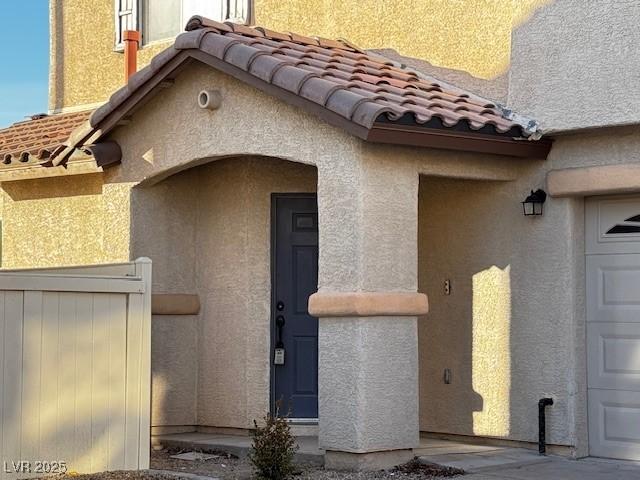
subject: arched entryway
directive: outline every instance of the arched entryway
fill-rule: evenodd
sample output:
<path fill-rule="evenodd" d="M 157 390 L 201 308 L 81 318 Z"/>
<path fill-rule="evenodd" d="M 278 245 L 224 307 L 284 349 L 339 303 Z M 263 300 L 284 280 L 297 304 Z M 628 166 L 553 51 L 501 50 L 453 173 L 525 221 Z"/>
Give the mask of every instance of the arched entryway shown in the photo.
<path fill-rule="evenodd" d="M 317 417 L 317 398 L 295 398 L 292 385 L 313 386 L 317 396 L 317 331 L 296 336 L 293 328 L 296 323 L 306 325 L 306 297 L 317 287 L 317 175 L 315 167 L 273 158 L 252 156 L 220 159 L 181 171 L 157 183 L 135 188 L 132 197 L 132 256 L 144 251 L 154 262 L 154 295 L 196 294 L 201 308 L 190 315 L 163 315 L 154 317 L 152 338 L 153 392 L 152 426 L 162 433 L 188 429 L 248 429 L 270 409 L 274 399 L 286 395 L 285 406 L 293 399 L 293 416 Z M 284 286 L 295 286 L 277 297 L 272 294 L 273 270 L 276 260 L 273 248 L 277 233 L 272 222 L 281 216 L 282 243 L 289 242 L 280 253 L 287 256 L 279 260 Z M 279 315 L 285 315 L 286 366 L 275 366 L 273 347 L 278 338 L 274 320 Z M 279 300 L 286 303 L 280 312 L 275 308 Z M 283 378 L 276 369 L 286 370 Z M 307 405 L 296 411 L 303 400 Z M 284 205 L 278 212 L 278 201 Z"/>

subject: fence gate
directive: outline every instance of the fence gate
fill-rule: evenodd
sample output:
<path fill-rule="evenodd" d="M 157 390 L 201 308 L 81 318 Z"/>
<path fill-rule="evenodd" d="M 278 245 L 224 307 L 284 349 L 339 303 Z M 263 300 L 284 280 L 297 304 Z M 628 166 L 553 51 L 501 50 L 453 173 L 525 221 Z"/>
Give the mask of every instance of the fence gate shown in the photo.
<path fill-rule="evenodd" d="M 62 472 L 90 473 L 107 470 L 142 469 L 149 467 L 150 419 L 150 372 L 151 260 L 139 259 L 133 263 L 43 270 L 1 271 L 0 276 L 0 440 L 1 479 L 18 479 Z"/>

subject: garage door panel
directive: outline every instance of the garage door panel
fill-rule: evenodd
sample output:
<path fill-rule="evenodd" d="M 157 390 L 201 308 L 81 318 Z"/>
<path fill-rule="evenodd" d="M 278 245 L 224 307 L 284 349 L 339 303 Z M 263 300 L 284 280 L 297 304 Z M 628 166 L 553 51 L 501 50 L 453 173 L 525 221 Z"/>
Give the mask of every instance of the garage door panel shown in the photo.
<path fill-rule="evenodd" d="M 640 253 L 640 196 L 621 196 L 617 197 L 596 197 L 588 199 L 586 203 L 586 226 L 585 230 L 586 240 L 586 254 L 626 253 Z"/>
<path fill-rule="evenodd" d="M 587 255 L 586 265 L 587 277 L 586 283 L 587 291 L 587 322 L 640 322 L 640 254 L 623 254 L 621 255 Z"/>
<path fill-rule="evenodd" d="M 632 390 L 640 391 L 640 324 L 591 323 L 587 326 L 588 356 L 588 374 L 589 388 Z"/>
<path fill-rule="evenodd" d="M 640 461 L 640 195 L 628 196 L 587 198 L 585 214 L 586 255 L 587 357 L 588 389 L 589 443 L 590 455 Z"/>
<path fill-rule="evenodd" d="M 629 459 L 640 459 L 640 392 L 635 392 L 591 389 L 588 396 L 589 408 L 589 432 L 590 454 L 596 456 Z"/>

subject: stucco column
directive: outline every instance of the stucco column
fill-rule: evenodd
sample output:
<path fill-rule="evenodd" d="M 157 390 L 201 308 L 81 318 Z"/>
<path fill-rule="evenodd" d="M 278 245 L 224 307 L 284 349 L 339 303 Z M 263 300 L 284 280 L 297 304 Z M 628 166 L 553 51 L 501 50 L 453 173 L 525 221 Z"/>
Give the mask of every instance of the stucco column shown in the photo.
<path fill-rule="evenodd" d="M 392 160 L 363 160 L 334 162 L 329 169 L 319 168 L 318 193 L 320 235 L 319 290 L 309 300 L 310 312 L 319 317 L 319 445 L 327 451 L 325 462 L 329 468 L 372 470 L 403 463 L 412 457 L 412 449 L 419 444 L 417 315 L 426 313 L 427 301 L 425 296 L 417 293 L 417 214 L 418 174 L 411 169 L 398 168 Z"/>

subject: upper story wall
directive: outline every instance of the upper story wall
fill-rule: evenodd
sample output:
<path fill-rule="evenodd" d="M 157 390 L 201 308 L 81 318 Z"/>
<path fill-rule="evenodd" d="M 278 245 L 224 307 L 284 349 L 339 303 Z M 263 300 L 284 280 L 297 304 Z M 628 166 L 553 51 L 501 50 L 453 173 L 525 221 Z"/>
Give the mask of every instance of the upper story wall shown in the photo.
<path fill-rule="evenodd" d="M 640 122 L 640 54 L 637 49 L 640 44 L 640 2 L 633 0 L 584 1 L 580 0 L 555 0 L 536 11 L 532 17 L 514 30 L 512 48 L 508 105 L 519 113 L 528 115 L 538 120 L 544 129 L 561 130 Z"/>
<path fill-rule="evenodd" d="M 506 100 L 507 77 L 510 59 L 512 30 L 527 20 L 529 16 L 550 0 L 485 0 L 481 1 L 417 0 L 390 1 L 382 0 L 361 0 L 346 2 L 326 0 L 254 0 L 255 23 L 272 29 L 333 38 L 346 38 L 362 48 L 383 49 L 385 54 L 446 80 L 498 100 Z M 124 61 L 122 53 L 114 51 L 114 0 L 51 0 L 52 34 L 50 108 L 55 111 L 68 107 L 93 104 L 103 101 L 124 82 Z M 139 68 L 147 64 L 154 55 L 167 46 L 169 42 L 161 42 L 144 46 L 139 53 Z M 408 60 L 402 57 L 413 57 L 423 61 Z"/>

